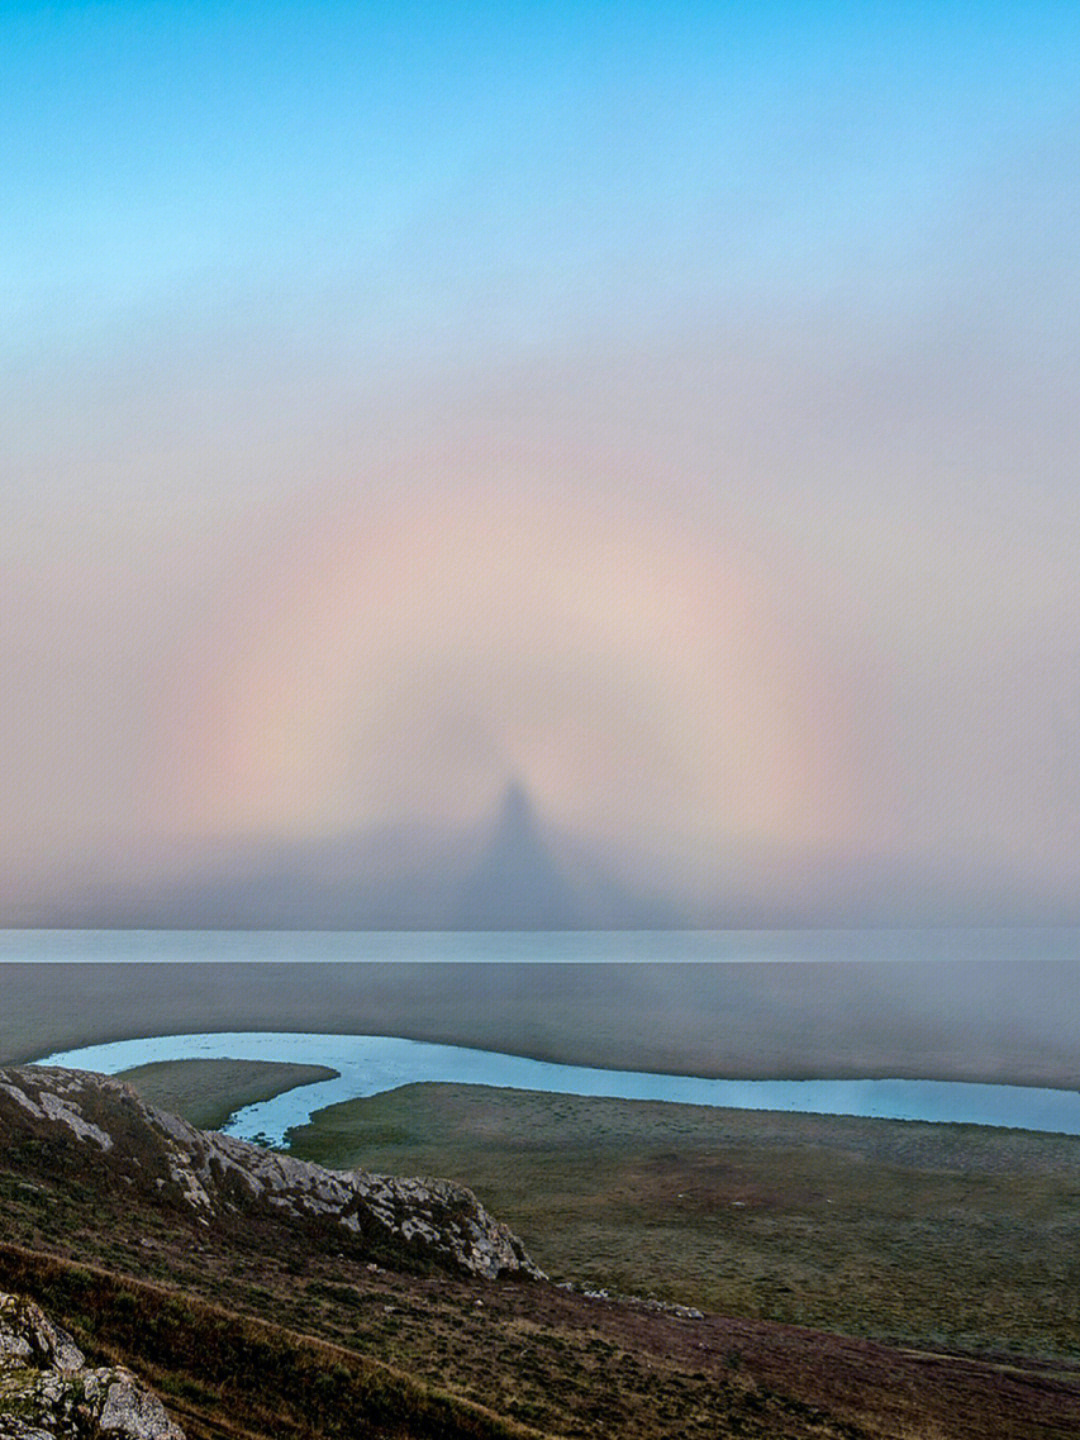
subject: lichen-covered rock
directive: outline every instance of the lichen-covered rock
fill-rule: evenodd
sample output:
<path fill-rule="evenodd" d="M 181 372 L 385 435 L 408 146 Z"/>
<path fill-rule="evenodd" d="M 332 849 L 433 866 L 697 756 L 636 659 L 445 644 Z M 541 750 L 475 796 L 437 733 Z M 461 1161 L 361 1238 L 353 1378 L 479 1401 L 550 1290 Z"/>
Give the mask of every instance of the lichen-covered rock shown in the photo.
<path fill-rule="evenodd" d="M 168 1416 L 160 1400 L 122 1366 L 88 1368 L 83 1355 L 69 1335 L 53 1324 L 37 1305 L 23 1297 L 0 1293 L 0 1440 L 126 1440 L 184 1440 L 184 1433 Z"/>
<path fill-rule="evenodd" d="M 449 1181 L 396 1178 L 362 1171 L 335 1171 L 220 1134 L 199 1131 L 182 1119 L 147 1104 L 129 1086 L 113 1078 L 55 1067 L 0 1068 L 0 1139 L 29 1128 L 38 1136 L 52 1132 L 83 1143 L 88 1161 L 114 1168 L 131 1184 L 150 1185 L 208 1223 L 216 1216 L 241 1215 L 254 1207 L 291 1220 L 328 1223 L 355 1237 L 377 1229 L 454 1267 L 487 1279 L 509 1274 L 543 1278 L 516 1236 L 486 1212 L 470 1190 Z"/>

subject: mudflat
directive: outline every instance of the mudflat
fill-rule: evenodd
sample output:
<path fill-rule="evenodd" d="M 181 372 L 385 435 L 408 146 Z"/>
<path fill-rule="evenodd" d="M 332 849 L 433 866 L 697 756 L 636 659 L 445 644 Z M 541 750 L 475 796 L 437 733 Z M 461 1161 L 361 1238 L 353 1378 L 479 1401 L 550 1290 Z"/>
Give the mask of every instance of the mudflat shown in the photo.
<path fill-rule="evenodd" d="M 391 1035 L 509 1052 L 570 1064 L 738 1078 L 895 1077 L 980 1081 L 1080 1088 L 1080 992 L 1075 961 L 986 961 L 934 965 L 916 962 L 555 964 L 393 963 L 10 963 L 0 966 L 0 1063 L 23 1063 L 59 1049 L 131 1037 L 192 1031 L 279 1030 Z"/>

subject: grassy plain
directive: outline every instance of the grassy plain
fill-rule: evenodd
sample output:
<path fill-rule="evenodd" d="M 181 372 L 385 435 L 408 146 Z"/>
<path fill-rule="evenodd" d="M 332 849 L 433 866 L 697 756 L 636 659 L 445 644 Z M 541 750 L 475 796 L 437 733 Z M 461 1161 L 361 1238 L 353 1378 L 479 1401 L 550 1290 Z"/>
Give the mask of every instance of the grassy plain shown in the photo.
<path fill-rule="evenodd" d="M 338 1072 L 324 1066 L 224 1059 L 195 1059 L 147 1064 L 122 1071 L 118 1077 L 130 1084 L 148 1103 L 183 1117 L 200 1129 L 219 1129 L 236 1109 L 267 1100 L 296 1087 L 334 1078 Z"/>
<path fill-rule="evenodd" d="M 534 1258 L 555 1279 L 673 1301 L 732 1316 L 760 1318 L 917 1345 L 1080 1356 L 1080 1138 L 978 1127 L 724 1110 L 646 1102 L 588 1099 L 477 1087 L 422 1084 L 328 1108 L 292 1135 L 293 1153 L 329 1165 L 405 1174 L 443 1174 L 468 1184 L 490 1210 L 520 1234 Z"/>

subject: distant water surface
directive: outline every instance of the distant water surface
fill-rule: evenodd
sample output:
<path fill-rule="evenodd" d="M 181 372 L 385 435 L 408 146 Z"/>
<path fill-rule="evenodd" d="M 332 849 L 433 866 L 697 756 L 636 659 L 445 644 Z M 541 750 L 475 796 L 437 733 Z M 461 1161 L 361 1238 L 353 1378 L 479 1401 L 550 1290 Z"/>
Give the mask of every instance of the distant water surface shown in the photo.
<path fill-rule="evenodd" d="M 851 961 L 1080 960 L 1080 929 L 1048 927 L 1010 928 L 949 927 L 930 929 L 640 931 L 432 932 L 0 930 L 0 962 L 67 963 L 259 963 L 374 962 L 601 963 L 715 962 L 740 963 Z"/>

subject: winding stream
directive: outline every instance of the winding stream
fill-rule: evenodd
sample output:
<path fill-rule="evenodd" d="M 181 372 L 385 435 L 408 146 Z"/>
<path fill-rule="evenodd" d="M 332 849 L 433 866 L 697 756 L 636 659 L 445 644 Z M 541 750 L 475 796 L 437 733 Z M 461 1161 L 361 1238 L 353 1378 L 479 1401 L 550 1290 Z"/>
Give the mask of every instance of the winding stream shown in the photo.
<path fill-rule="evenodd" d="M 420 1082 L 464 1083 L 588 1096 L 661 1101 L 723 1107 L 986 1125 L 1080 1135 L 1080 1094 L 1074 1091 L 932 1080 L 732 1080 L 567 1066 L 509 1054 L 388 1037 L 266 1032 L 232 1032 L 140 1038 L 55 1053 L 36 1062 L 112 1074 L 142 1064 L 191 1058 L 261 1060 L 326 1066 L 340 1072 L 336 1078 L 296 1088 L 233 1114 L 224 1128 L 227 1133 L 284 1145 L 286 1132 L 326 1106 Z"/>

